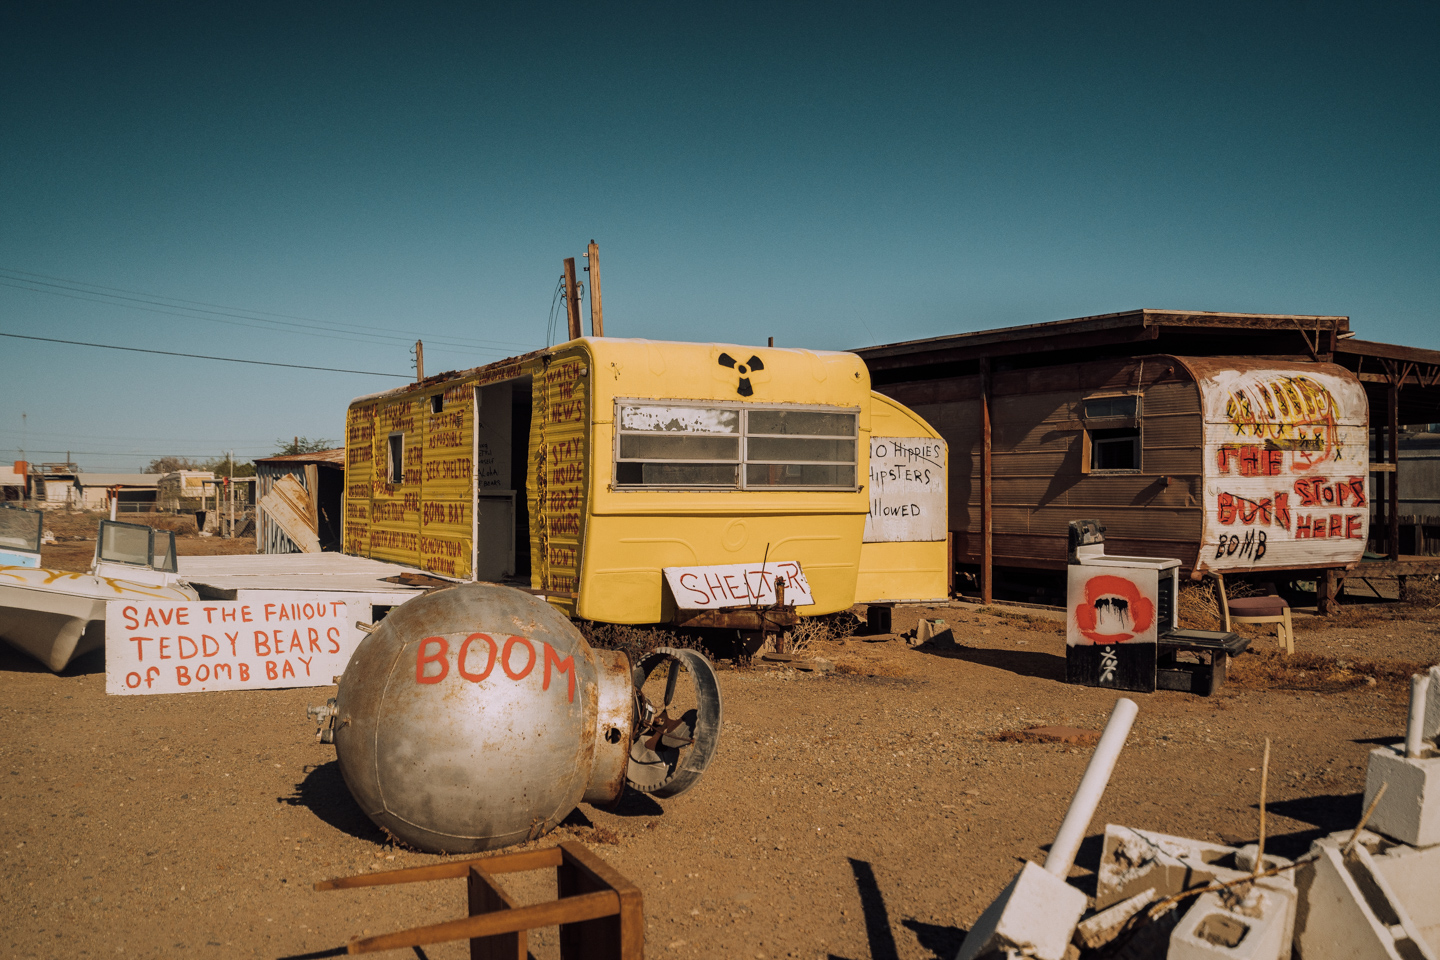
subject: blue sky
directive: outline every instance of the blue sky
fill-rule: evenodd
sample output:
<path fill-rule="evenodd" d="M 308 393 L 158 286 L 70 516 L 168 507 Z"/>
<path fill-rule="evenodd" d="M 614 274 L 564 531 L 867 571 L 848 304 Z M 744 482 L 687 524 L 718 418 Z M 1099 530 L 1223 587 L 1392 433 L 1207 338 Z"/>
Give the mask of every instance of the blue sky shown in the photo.
<path fill-rule="evenodd" d="M 400 374 L 410 369 L 409 341 L 426 339 L 426 372 L 468 367 L 543 345 L 561 260 L 599 242 L 610 335 L 839 348 L 1144 307 L 1349 315 L 1361 337 L 1440 349 L 1440 8 L 1433 4 L 799 4 L 621 5 L 34 3 L 0 5 L 0 331 L 65 339 L 58 345 L 0 338 L 0 460 L 74 458 L 88 471 L 134 471 L 159 454 L 259 456 L 290 435 L 340 439 L 347 401 L 403 379 L 250 366 L 75 347 L 74 340 Z"/>

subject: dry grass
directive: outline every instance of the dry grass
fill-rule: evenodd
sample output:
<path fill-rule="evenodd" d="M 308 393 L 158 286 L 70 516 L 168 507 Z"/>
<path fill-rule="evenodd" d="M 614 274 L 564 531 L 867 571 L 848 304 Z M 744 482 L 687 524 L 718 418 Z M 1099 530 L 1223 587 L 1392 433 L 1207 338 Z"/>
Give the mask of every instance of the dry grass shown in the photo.
<path fill-rule="evenodd" d="M 88 511 L 48 510 L 44 516 L 43 528 L 58 538 L 77 538 L 94 539 L 97 534 L 99 521 L 108 518 L 108 513 Z M 118 521 L 144 525 L 181 534 L 197 534 L 194 516 L 190 515 L 135 513 L 124 513 L 117 516 Z"/>
<path fill-rule="evenodd" d="M 661 647 L 687 648 L 703 650 L 703 646 L 695 638 L 683 636 L 663 628 L 600 623 L 580 620 L 575 623 L 589 644 L 596 649 L 619 650 L 626 653 L 633 665 L 644 656 Z"/>
<path fill-rule="evenodd" d="M 864 622 L 848 610 L 832 614 L 812 617 L 802 617 L 795 627 L 785 633 L 784 638 L 787 650 L 794 652 L 803 651 L 815 642 L 842 640 L 855 635 Z"/>
<path fill-rule="evenodd" d="M 1406 594 L 1406 602 L 1414 606 L 1427 610 L 1432 610 L 1440 608 L 1440 577 L 1431 576 L 1412 576 L 1407 579 Z"/>
<path fill-rule="evenodd" d="M 1388 695 L 1407 690 L 1411 675 L 1424 672 L 1430 665 L 1416 661 L 1398 660 L 1352 660 L 1300 652 L 1287 656 L 1275 651 L 1252 651 L 1231 660 L 1227 673 L 1228 682 L 1251 689 L 1310 691 L 1322 693 L 1335 693 L 1367 686 L 1380 686 Z"/>

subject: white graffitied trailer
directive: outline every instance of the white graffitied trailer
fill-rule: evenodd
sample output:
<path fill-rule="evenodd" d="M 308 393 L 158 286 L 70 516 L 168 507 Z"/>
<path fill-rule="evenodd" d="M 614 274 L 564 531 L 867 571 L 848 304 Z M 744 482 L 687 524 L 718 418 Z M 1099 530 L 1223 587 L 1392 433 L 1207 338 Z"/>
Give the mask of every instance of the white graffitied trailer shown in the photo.
<path fill-rule="evenodd" d="M 1204 421 L 1204 518 L 1198 568 L 1220 571 L 1347 564 L 1360 561 L 1368 536 L 1368 406 L 1362 385 L 1345 369 L 1330 364 L 1245 363 L 1228 358 L 1188 361 L 1200 390 Z"/>

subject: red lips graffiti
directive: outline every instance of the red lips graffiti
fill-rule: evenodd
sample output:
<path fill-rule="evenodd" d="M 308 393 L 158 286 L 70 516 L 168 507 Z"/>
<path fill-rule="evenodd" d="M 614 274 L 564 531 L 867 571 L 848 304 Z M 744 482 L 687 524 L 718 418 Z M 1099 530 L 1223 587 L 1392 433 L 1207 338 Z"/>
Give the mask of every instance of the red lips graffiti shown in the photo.
<path fill-rule="evenodd" d="M 1082 635 L 1098 646 L 1122 643 L 1148 631 L 1154 621 L 1155 611 L 1154 604 L 1143 596 L 1137 586 L 1126 578 L 1113 575 L 1097 575 L 1086 582 L 1082 600 L 1075 609 L 1076 622 Z M 1124 626 L 1117 632 L 1102 632 L 1101 619 L 1109 621 L 1103 626 L 1110 627 L 1116 619 Z M 1107 614 L 1102 618 L 1102 607 Z"/>

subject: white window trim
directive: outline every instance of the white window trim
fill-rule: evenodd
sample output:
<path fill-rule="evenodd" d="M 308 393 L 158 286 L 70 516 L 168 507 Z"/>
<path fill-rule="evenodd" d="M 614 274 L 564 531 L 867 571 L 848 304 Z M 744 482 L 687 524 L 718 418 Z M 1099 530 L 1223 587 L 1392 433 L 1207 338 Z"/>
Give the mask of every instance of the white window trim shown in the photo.
<path fill-rule="evenodd" d="M 613 410 L 611 490 L 618 492 L 679 491 L 712 492 L 738 491 L 757 492 L 776 492 L 783 491 L 852 493 L 861 489 L 860 479 L 859 406 L 844 407 L 813 404 L 783 403 L 756 404 L 731 401 L 708 401 L 646 397 L 615 397 Z M 622 462 L 673 463 L 683 464 L 727 463 L 731 461 L 645 459 L 641 461 L 632 459 L 622 460 L 620 453 L 620 439 L 622 435 L 620 407 L 627 405 L 680 407 L 703 409 L 734 409 L 740 412 L 739 431 L 734 434 L 673 434 L 679 436 L 735 437 L 737 441 L 736 480 L 731 484 L 640 485 L 619 483 L 617 477 L 619 466 Z M 756 434 L 760 438 L 851 440 L 856 444 L 854 461 L 748 460 L 749 424 L 747 413 L 756 411 L 812 412 L 854 415 L 855 431 L 852 437 L 828 436 Z M 854 482 L 848 486 L 826 485 L 747 485 L 745 466 L 752 464 L 850 465 L 854 467 Z M 629 430 L 626 435 L 665 435 L 660 432 L 649 434 Z"/>

